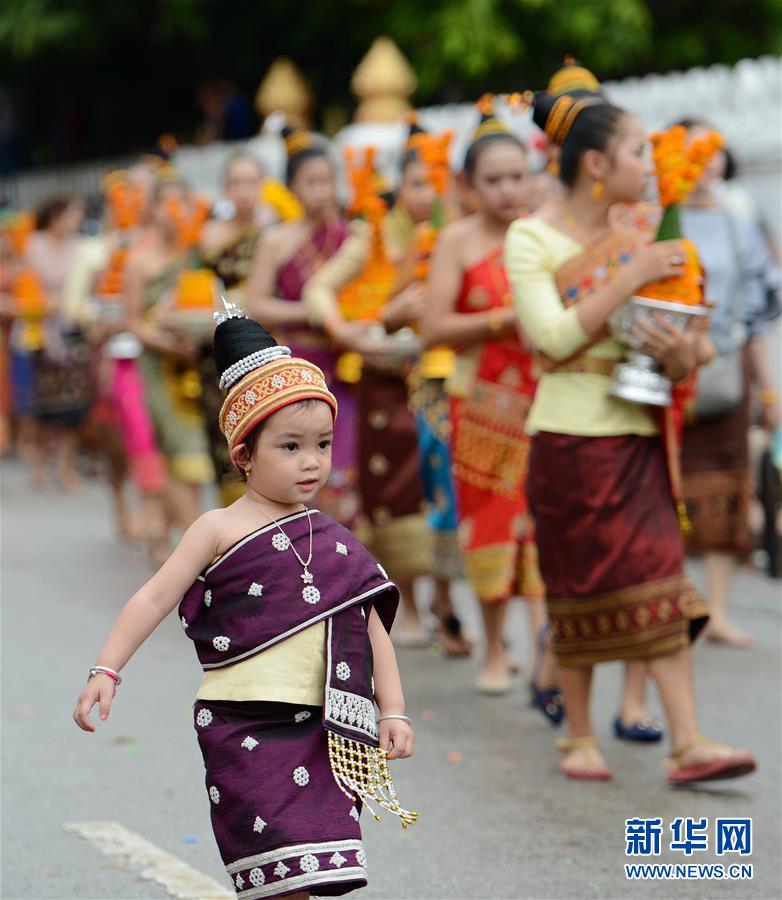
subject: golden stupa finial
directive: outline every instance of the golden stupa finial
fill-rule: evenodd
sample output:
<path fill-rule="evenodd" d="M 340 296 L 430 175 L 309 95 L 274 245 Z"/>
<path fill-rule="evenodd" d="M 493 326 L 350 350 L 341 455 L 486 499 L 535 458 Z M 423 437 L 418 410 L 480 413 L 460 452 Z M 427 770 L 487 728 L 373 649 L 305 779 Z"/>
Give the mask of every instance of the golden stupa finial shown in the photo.
<path fill-rule="evenodd" d="M 306 81 L 295 63 L 287 57 L 278 57 L 271 65 L 260 84 L 255 99 L 255 107 L 262 119 L 274 112 L 282 112 L 289 124 L 301 127 L 309 127 L 309 114 L 312 107 L 312 96 Z"/>
<path fill-rule="evenodd" d="M 376 39 L 354 72 L 351 82 L 352 91 L 359 99 L 359 105 L 354 115 L 354 122 L 397 122 L 410 107 L 409 99 L 417 87 L 417 78 L 411 66 L 390 37 L 382 36 Z"/>

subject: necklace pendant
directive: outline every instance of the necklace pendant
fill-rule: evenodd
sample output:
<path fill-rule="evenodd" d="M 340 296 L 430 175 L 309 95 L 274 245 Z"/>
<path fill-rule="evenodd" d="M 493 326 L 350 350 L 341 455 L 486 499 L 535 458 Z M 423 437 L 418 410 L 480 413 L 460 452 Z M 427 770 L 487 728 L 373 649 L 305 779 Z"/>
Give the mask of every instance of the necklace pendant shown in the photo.
<path fill-rule="evenodd" d="M 314 581 L 314 577 L 310 571 L 306 567 L 301 577 L 302 581 L 307 585 L 311 585 Z"/>

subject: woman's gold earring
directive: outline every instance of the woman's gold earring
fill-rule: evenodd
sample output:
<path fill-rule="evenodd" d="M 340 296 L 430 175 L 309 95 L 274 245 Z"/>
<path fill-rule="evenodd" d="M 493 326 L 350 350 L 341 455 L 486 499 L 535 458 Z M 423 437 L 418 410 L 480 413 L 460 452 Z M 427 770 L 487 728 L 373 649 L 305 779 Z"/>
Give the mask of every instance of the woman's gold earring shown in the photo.
<path fill-rule="evenodd" d="M 252 468 L 251 464 L 248 463 L 245 467 L 244 470 L 245 476 L 249 476 L 251 474 Z"/>
<path fill-rule="evenodd" d="M 595 180 L 590 189 L 590 198 L 594 201 L 598 201 L 603 198 L 605 191 L 605 187 L 603 182 L 599 180 Z"/>

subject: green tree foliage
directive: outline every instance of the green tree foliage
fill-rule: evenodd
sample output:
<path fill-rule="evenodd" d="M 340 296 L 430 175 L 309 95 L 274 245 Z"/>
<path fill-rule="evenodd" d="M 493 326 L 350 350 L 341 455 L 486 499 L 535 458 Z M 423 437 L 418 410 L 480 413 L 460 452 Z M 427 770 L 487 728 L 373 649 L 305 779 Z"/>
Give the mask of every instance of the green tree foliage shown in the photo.
<path fill-rule="evenodd" d="M 272 59 L 283 54 L 295 59 L 308 78 L 321 105 L 352 105 L 348 79 L 374 37 L 386 33 L 395 39 L 419 75 L 418 104 L 473 99 L 485 90 L 540 88 L 567 52 L 575 55 L 604 79 L 723 62 L 780 51 L 782 3 L 775 0 L 405 0 L 206 0 L 4 0 L 0 5 L 0 77 L 20 111 L 30 162 L 64 155 L 57 147 L 56 124 L 65 115 L 79 115 L 82 129 L 78 156 L 143 147 L 164 129 L 188 139 L 200 120 L 194 91 L 208 79 L 226 75 L 251 96 Z"/>

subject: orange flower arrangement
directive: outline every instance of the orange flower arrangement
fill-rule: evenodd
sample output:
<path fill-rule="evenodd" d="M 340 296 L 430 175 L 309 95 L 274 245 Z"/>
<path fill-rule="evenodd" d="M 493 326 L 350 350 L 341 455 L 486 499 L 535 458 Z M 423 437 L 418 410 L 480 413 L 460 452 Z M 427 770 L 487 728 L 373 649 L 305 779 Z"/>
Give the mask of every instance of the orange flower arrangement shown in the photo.
<path fill-rule="evenodd" d="M 429 180 L 438 197 L 442 197 L 446 190 L 450 176 L 449 157 L 449 148 L 454 134 L 449 130 L 435 136 L 426 133 L 415 136 L 418 144 L 418 153 L 421 160 L 427 167 Z"/>
<path fill-rule="evenodd" d="M 29 235 L 35 230 L 35 217 L 32 212 L 25 210 L 21 210 L 11 215 L 4 225 L 3 229 L 9 241 L 14 256 L 19 257 L 23 255 Z"/>
<path fill-rule="evenodd" d="M 680 275 L 652 283 L 643 287 L 639 293 L 646 298 L 689 305 L 703 304 L 703 273 L 695 246 L 690 241 L 682 239 L 679 211 L 679 206 L 692 191 L 714 153 L 725 145 L 721 134 L 710 132 L 702 138 L 687 143 L 687 130 L 682 126 L 675 126 L 668 130 L 652 134 L 650 138 L 653 148 L 653 155 L 660 199 L 664 211 L 655 241 L 680 240 L 685 250 L 684 271 Z"/>
<path fill-rule="evenodd" d="M 260 200 L 275 211 L 281 221 L 285 222 L 298 220 L 303 217 L 303 209 L 298 199 L 287 187 L 277 180 L 265 177 L 261 187 Z"/>
<path fill-rule="evenodd" d="M 124 266 L 126 262 L 128 253 L 127 248 L 117 248 L 112 252 L 109 263 L 99 279 L 95 289 L 96 296 L 100 298 L 111 298 L 115 297 L 121 293 L 123 278 Z"/>
<path fill-rule="evenodd" d="M 18 271 L 13 280 L 11 291 L 14 300 L 15 312 L 21 317 L 29 319 L 39 319 L 46 316 L 48 305 L 46 294 L 39 276 L 31 268 L 23 268 Z"/>
<path fill-rule="evenodd" d="M 129 183 L 125 172 L 119 170 L 108 174 L 104 180 L 104 190 L 106 202 L 111 215 L 113 226 L 118 229 L 124 230 L 136 227 L 140 222 L 146 200 L 145 193 L 141 186 Z"/>
<path fill-rule="evenodd" d="M 203 197 L 197 195 L 192 202 L 192 208 L 188 211 L 175 198 L 169 198 L 166 202 L 166 208 L 169 214 L 176 224 L 177 228 L 177 244 L 180 249 L 185 250 L 197 245 L 200 239 L 201 231 L 211 212 L 211 203 Z"/>
<path fill-rule="evenodd" d="M 175 296 L 175 308 L 179 310 L 195 310 L 212 309 L 216 292 L 216 281 L 214 273 L 208 269 L 194 269 L 181 272 L 178 277 Z"/>
<path fill-rule="evenodd" d="M 653 133 L 650 137 L 661 205 L 667 209 L 684 201 L 694 188 L 706 165 L 716 151 L 724 147 L 724 140 L 718 132 L 710 132 L 703 137 L 687 143 L 687 130 L 682 126 L 675 126 L 666 131 Z"/>
<path fill-rule="evenodd" d="M 412 278 L 416 281 L 426 281 L 428 276 L 431 258 L 438 238 L 439 230 L 433 223 L 425 223 L 417 227 L 413 249 L 413 261 Z"/>
<path fill-rule="evenodd" d="M 356 153 L 350 148 L 346 148 L 345 155 L 347 170 L 346 174 L 353 191 L 351 201 L 348 207 L 348 212 L 350 216 L 364 219 L 372 224 L 377 231 L 387 211 L 387 205 L 380 195 L 384 188 L 382 178 L 375 168 L 376 147 L 367 147 L 364 151 L 363 162 L 359 164 Z"/>
<path fill-rule="evenodd" d="M 349 147 L 345 153 L 348 180 L 354 191 L 348 210 L 352 216 L 363 219 L 372 225 L 372 244 L 367 262 L 362 273 L 339 292 L 339 303 L 342 314 L 348 320 L 377 321 L 382 308 L 389 298 L 395 285 L 395 267 L 386 256 L 381 233 L 381 223 L 387 211 L 387 204 L 380 195 L 384 188 L 382 179 L 374 165 L 376 154 L 375 148 L 369 147 L 364 150 L 363 160 L 359 164 L 356 153 Z"/>

